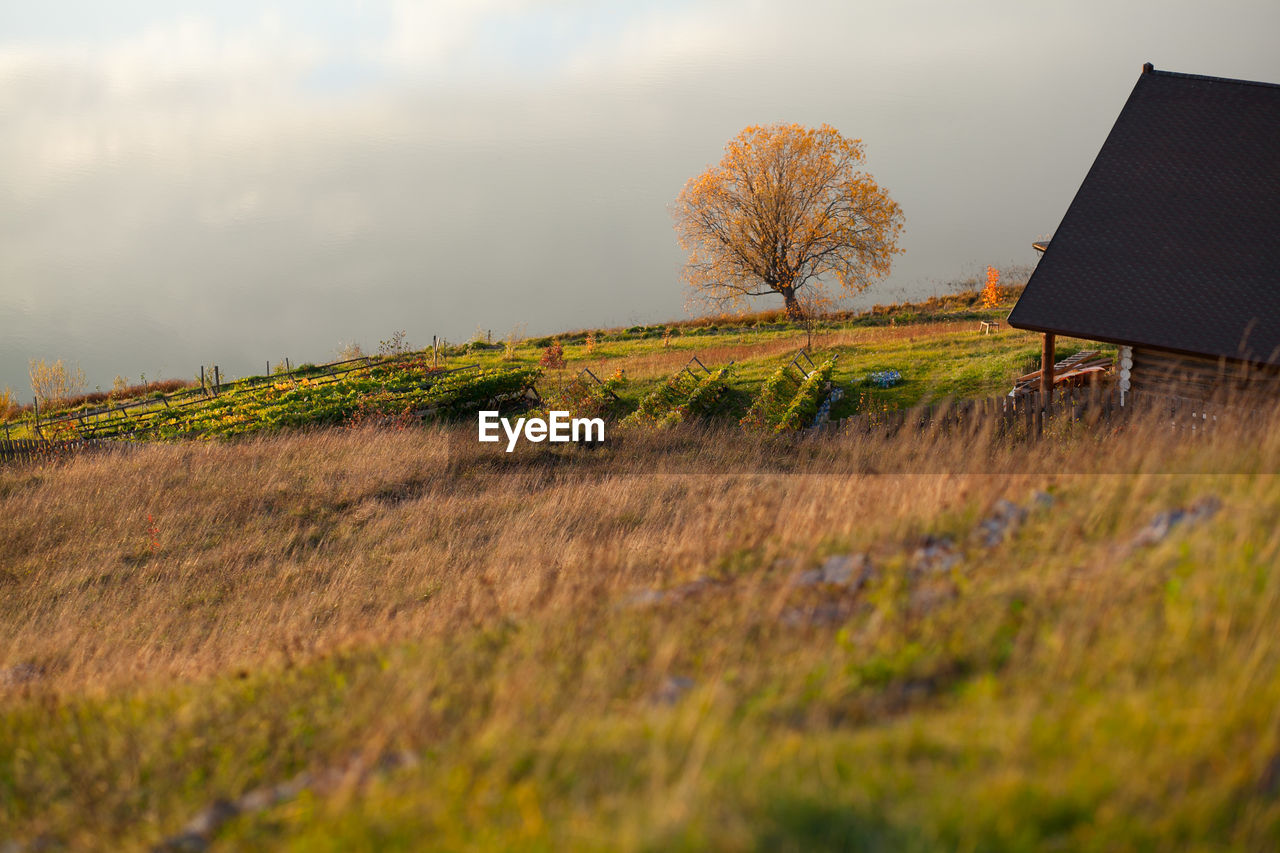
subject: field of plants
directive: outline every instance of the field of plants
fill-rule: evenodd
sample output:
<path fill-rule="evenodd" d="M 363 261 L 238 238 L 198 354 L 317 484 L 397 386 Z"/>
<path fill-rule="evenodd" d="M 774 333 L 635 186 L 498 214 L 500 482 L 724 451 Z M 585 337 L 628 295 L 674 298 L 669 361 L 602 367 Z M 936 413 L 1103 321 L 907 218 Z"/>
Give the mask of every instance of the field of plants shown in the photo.
<path fill-rule="evenodd" d="M 690 420 L 703 419 L 711 415 L 725 394 L 733 365 L 728 365 L 710 371 L 694 358 L 690 363 L 667 379 L 640 401 L 636 409 L 621 422 L 622 426 L 648 427 L 662 429 Z M 694 371 L 691 366 L 696 363 L 702 370 L 701 374 Z"/>
<path fill-rule="evenodd" d="M 193 437 L 228 437 L 293 428 L 327 426 L 387 418 L 406 418 L 418 413 L 458 413 L 474 409 L 486 401 L 517 395 L 533 386 L 539 372 L 536 368 L 513 368 L 465 369 L 437 374 L 422 357 L 379 365 L 353 378 L 318 385 L 305 378 L 241 392 L 221 394 L 191 417 L 182 413 L 157 416 L 142 437 L 178 438 Z"/>
<path fill-rule="evenodd" d="M 830 384 L 846 392 L 832 407 L 833 419 L 876 409 L 898 409 L 936 398 L 1001 395 L 1038 351 L 1036 337 L 1010 329 L 990 336 L 977 334 L 978 322 L 1008 310 L 1014 290 L 1000 307 L 982 309 L 974 294 L 852 315 L 833 315 L 810 331 L 775 314 L 608 330 L 587 330 L 496 345 L 482 341 L 379 359 L 328 376 L 325 366 L 306 366 L 287 375 L 224 380 L 216 396 L 171 380 L 167 398 L 156 382 L 137 397 L 117 395 L 105 400 L 93 395 L 74 399 L 70 409 L 47 404 L 38 430 L 30 410 L 14 409 L 5 423 L 6 437 L 166 439 L 236 437 L 291 428 L 361 423 L 375 418 L 400 418 L 424 412 L 446 419 L 472 409 L 476 403 L 536 386 L 546 406 L 638 424 L 670 426 L 687 418 L 758 423 L 762 409 L 752 408 L 762 393 L 771 399 L 785 388 L 788 396 L 775 414 L 767 402 L 769 429 L 777 429 L 799 389 L 785 384 L 800 381 L 820 362 L 834 359 L 830 372 L 812 383 L 784 429 L 808 427 Z M 706 368 L 733 365 L 713 379 L 686 404 Z M 812 356 L 777 380 L 772 377 L 807 349 Z M 692 373 L 677 377 L 694 358 L 699 360 Z M 559 360 L 547 361 L 547 350 L 555 348 Z M 888 374 L 899 378 L 890 384 L 879 380 Z M 112 407 L 127 409 L 103 416 Z M 1071 341 L 1059 345 L 1069 353 Z"/>
<path fill-rule="evenodd" d="M 434 368 L 426 357 L 421 354 L 372 363 L 365 369 L 351 370 L 336 377 L 313 378 L 306 375 L 286 375 L 264 383 L 238 382 L 179 405 L 155 404 L 144 410 L 125 410 L 103 422 L 93 414 L 65 417 L 44 425 L 39 434 L 54 439 L 76 439 L 88 434 L 96 438 L 119 438 L 131 440 L 159 440 L 229 438 L 291 429 L 312 428 L 393 420 L 403 423 L 416 418 L 458 416 L 488 402 L 512 400 L 533 387 L 541 371 L 529 366 Z"/>

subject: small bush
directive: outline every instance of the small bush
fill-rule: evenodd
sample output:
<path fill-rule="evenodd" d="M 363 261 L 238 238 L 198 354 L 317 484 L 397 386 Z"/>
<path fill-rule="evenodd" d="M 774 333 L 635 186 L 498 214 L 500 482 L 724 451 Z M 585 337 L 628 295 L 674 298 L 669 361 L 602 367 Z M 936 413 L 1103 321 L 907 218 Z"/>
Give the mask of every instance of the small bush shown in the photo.
<path fill-rule="evenodd" d="M 799 430 L 809 425 L 816 416 L 834 369 L 835 359 L 831 358 L 824 362 L 804 380 L 784 415 L 775 428 L 778 432 Z"/>
<path fill-rule="evenodd" d="M 540 359 L 540 366 L 546 369 L 557 370 L 564 368 L 565 362 L 563 348 L 559 340 L 556 340 L 545 349 Z"/>
<path fill-rule="evenodd" d="M 700 381 L 687 370 L 682 370 L 669 378 L 640 402 L 638 408 L 623 420 L 622 424 L 630 426 L 637 425 L 656 424 L 674 408 L 684 402 L 697 386 Z"/>
<path fill-rule="evenodd" d="M 565 384 L 549 403 L 548 408 L 556 408 L 566 410 L 579 417 L 603 417 L 614 413 L 620 404 L 616 396 L 617 391 L 625 385 L 625 378 L 620 375 L 615 375 L 602 383 L 580 376 Z"/>
<path fill-rule="evenodd" d="M 380 341 L 378 349 L 378 354 L 384 356 L 397 356 L 405 354 L 409 352 L 411 348 L 407 341 L 405 330 L 397 330 L 386 340 Z"/>
<path fill-rule="evenodd" d="M 69 402 L 80 394 L 86 382 L 82 368 L 70 368 L 60 359 L 55 362 L 47 362 L 42 359 L 32 359 L 29 363 L 29 378 L 33 393 L 42 406 L 52 407 L 74 405 Z"/>
<path fill-rule="evenodd" d="M 9 420 L 17 416 L 21 412 L 21 407 L 10 388 L 5 388 L 0 394 L 0 420 Z"/>
<path fill-rule="evenodd" d="M 705 418 L 711 415 L 727 389 L 727 381 L 731 371 L 731 366 L 727 365 L 701 379 L 683 403 L 674 407 L 658 421 L 658 426 L 664 428 L 689 420 Z"/>
<path fill-rule="evenodd" d="M 746 415 L 740 420 L 740 424 L 746 429 L 774 429 L 783 418 L 791 401 L 801 385 L 801 380 L 797 379 L 791 364 L 787 364 L 780 367 L 767 379 L 756 396 Z"/>
<path fill-rule="evenodd" d="M 365 353 L 359 343 L 355 342 L 340 342 L 336 350 L 336 353 L 339 361 L 347 361 L 365 357 Z"/>

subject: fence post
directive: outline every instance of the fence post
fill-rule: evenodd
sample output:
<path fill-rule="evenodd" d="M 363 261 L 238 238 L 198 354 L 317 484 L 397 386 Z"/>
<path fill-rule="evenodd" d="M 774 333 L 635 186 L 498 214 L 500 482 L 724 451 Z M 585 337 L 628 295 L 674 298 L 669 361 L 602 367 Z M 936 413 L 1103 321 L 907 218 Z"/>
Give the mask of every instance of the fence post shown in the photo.
<path fill-rule="evenodd" d="M 220 373 L 219 366 L 215 364 L 213 369 L 214 375 L 213 379 L 214 391 L 214 395 L 217 396 L 220 392 Z"/>

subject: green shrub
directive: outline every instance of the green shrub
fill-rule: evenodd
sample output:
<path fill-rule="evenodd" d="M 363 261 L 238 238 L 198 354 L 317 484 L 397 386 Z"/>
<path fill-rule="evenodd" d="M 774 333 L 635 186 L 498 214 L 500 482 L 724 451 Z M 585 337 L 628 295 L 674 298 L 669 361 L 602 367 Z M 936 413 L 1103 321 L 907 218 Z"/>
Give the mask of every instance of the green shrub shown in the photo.
<path fill-rule="evenodd" d="M 684 402 L 699 384 L 699 380 L 687 370 L 682 370 L 672 376 L 642 400 L 636 410 L 622 420 L 622 424 L 629 426 L 656 424 L 674 408 Z"/>
<path fill-rule="evenodd" d="M 831 358 L 824 362 L 811 372 L 801 385 L 775 429 L 778 432 L 799 430 L 811 423 L 816 416 L 834 369 L 835 359 Z"/>
<path fill-rule="evenodd" d="M 579 417 L 603 417 L 614 413 L 619 405 L 616 393 L 625 383 L 625 379 L 619 376 L 612 377 L 600 383 L 578 376 L 569 382 L 556 394 L 552 408 L 562 408 Z"/>
<path fill-rule="evenodd" d="M 774 429 L 784 416 L 790 403 L 801 383 L 795 376 L 791 365 L 787 364 L 778 368 L 764 383 L 745 416 L 740 420 L 740 424 L 746 429 Z"/>
<path fill-rule="evenodd" d="M 683 403 L 674 407 L 658 421 L 658 426 L 664 428 L 689 420 L 705 418 L 711 415 L 727 389 L 727 384 L 732 365 L 726 365 L 701 379 Z"/>

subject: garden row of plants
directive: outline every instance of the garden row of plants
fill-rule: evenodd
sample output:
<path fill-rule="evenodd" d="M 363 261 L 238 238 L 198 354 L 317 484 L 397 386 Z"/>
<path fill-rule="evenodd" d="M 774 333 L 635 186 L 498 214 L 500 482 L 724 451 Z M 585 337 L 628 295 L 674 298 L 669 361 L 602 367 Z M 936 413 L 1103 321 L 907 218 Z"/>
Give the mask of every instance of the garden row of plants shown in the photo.
<path fill-rule="evenodd" d="M 780 432 L 800 430 L 814 421 L 830 383 L 836 360 L 832 357 L 801 378 L 796 375 L 798 370 L 791 363 L 779 367 L 765 382 L 740 424 L 746 429 Z"/>
<path fill-rule="evenodd" d="M 727 390 L 732 365 L 726 365 L 700 377 L 686 369 L 675 374 L 642 400 L 636 410 L 622 420 L 621 425 L 628 426 L 667 428 L 686 421 L 704 418 L 712 414 Z"/>
<path fill-rule="evenodd" d="M 830 387 L 835 364 L 833 356 L 806 374 L 790 363 L 778 368 L 764 383 L 747 413 L 740 421 L 743 428 L 776 432 L 798 431 L 813 422 Z M 687 368 L 673 374 L 641 400 L 635 410 L 620 420 L 619 426 L 664 429 L 684 422 L 711 417 L 726 395 L 733 368 L 730 364 L 700 376 Z M 604 382 L 579 375 L 554 394 L 555 407 L 571 410 L 576 416 L 601 417 L 617 414 L 622 405 L 617 393 L 626 382 L 621 373 Z"/>
<path fill-rule="evenodd" d="M 615 417 L 623 406 L 617 393 L 627 384 L 620 370 L 615 376 L 602 381 L 580 374 L 565 384 L 553 397 L 554 404 L 548 407 L 569 410 L 579 417 Z"/>
<path fill-rule="evenodd" d="M 122 419 L 114 430 L 117 434 L 144 439 L 158 439 L 231 437 L 296 428 L 404 419 L 418 415 L 444 417 L 470 410 L 490 401 L 516 395 L 532 387 L 542 371 L 535 366 L 444 372 L 432 369 L 428 359 L 419 357 L 377 365 L 368 371 L 327 382 L 301 378 L 263 386 L 229 389 L 199 407 L 167 409 L 136 425 Z"/>
<path fill-rule="evenodd" d="M 289 375 L 268 384 L 227 384 L 221 394 L 209 399 L 87 426 L 94 437 L 143 439 L 224 438 L 300 428 L 367 423 L 407 422 L 418 417 L 448 418 L 473 410 L 486 402 L 513 398 L 532 388 L 544 370 L 528 365 L 445 371 L 433 368 L 430 356 L 419 353 L 386 360 L 338 377 Z M 744 428 L 776 432 L 801 430 L 813 422 L 831 382 L 835 361 L 833 357 L 806 374 L 793 363 L 778 368 L 764 383 L 741 422 Z M 726 398 L 733 364 L 700 375 L 686 368 L 674 374 L 641 400 L 635 410 L 619 421 L 622 426 L 663 429 L 688 421 L 711 417 Z M 547 406 L 587 417 L 621 417 L 628 405 L 618 396 L 628 383 L 622 370 L 603 382 L 586 371 L 550 393 Z M 80 438 L 80 426 L 72 420 L 45 427 L 46 438 Z M 58 427 L 58 435 L 51 434 L 50 426 Z"/>

